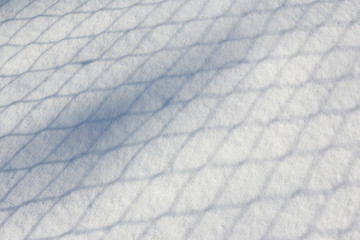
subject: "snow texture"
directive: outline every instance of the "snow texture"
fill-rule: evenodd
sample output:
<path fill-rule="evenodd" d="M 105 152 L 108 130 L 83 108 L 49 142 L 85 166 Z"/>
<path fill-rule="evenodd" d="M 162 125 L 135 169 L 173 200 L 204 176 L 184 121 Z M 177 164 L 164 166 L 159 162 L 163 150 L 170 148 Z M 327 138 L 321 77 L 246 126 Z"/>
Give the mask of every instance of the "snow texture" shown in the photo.
<path fill-rule="evenodd" d="M 228 239 L 360 239 L 360 0 L 0 0 L 0 240 L 33 239 Z"/>

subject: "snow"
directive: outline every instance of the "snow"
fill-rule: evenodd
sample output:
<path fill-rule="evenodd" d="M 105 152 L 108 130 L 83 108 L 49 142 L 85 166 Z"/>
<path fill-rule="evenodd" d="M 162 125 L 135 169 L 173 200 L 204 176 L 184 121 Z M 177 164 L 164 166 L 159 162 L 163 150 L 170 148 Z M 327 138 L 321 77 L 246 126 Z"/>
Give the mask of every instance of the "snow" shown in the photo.
<path fill-rule="evenodd" d="M 2 0 L 0 4 L 0 240 L 33 239 L 339 239 L 360 239 L 360 1 L 356 0 L 128 0 L 31 0 Z"/>

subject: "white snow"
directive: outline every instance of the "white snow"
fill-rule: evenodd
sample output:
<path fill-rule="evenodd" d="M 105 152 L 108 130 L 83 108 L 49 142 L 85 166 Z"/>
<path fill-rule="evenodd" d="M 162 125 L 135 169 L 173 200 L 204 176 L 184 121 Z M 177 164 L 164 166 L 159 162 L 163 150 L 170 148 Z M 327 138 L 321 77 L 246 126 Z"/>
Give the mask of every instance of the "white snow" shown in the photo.
<path fill-rule="evenodd" d="M 33 239 L 310 239 L 360 239 L 360 0 L 58 0 L 0 0 L 0 240 Z"/>

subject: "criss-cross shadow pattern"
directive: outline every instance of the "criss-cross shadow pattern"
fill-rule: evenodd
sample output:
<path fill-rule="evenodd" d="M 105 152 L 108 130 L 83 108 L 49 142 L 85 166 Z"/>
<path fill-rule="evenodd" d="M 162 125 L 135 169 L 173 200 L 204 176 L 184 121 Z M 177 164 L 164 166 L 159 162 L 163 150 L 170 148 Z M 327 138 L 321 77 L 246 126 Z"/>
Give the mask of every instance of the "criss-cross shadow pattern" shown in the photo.
<path fill-rule="evenodd" d="M 40 0 L 0 0 L 0 239 L 301 239 L 360 239 L 360 0 Z"/>

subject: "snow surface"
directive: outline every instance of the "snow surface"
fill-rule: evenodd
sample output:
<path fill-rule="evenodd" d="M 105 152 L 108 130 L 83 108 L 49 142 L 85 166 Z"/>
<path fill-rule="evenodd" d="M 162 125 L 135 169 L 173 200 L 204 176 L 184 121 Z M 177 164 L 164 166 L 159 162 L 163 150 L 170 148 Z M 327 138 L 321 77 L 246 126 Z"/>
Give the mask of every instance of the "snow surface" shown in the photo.
<path fill-rule="evenodd" d="M 360 238 L 360 0 L 56 0 L 0 0 L 0 240 L 32 239 L 354 239 Z"/>

